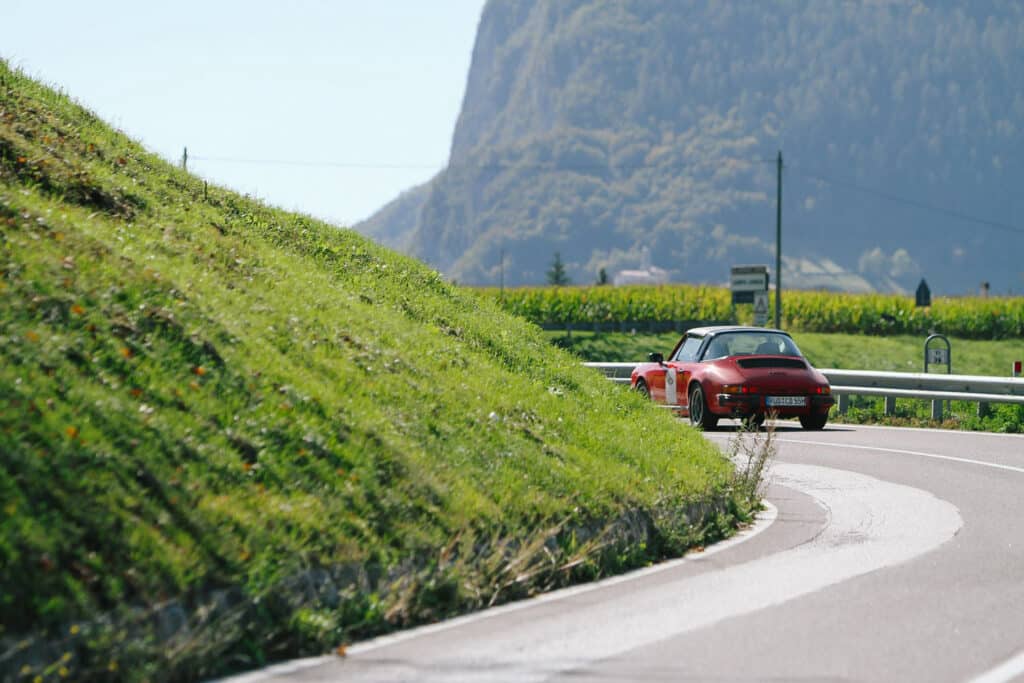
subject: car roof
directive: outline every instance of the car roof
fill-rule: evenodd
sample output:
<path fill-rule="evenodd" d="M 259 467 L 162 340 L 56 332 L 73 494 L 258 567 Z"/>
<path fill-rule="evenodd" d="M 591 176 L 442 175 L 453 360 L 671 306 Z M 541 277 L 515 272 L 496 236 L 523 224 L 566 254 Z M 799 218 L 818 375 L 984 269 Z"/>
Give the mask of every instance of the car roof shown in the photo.
<path fill-rule="evenodd" d="M 733 325 L 726 325 L 724 326 L 711 326 L 692 328 L 686 332 L 687 335 L 698 336 L 712 336 L 723 333 L 728 332 L 763 333 L 775 333 L 790 336 L 787 332 L 773 328 Z"/>

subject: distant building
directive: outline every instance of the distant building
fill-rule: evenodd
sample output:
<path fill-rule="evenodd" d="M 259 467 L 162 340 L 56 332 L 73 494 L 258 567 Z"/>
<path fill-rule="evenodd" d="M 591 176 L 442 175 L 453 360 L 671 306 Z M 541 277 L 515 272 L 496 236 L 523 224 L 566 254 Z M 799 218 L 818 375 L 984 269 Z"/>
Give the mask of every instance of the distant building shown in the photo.
<path fill-rule="evenodd" d="M 616 273 L 613 279 L 613 284 L 617 286 L 622 285 L 640 284 L 653 285 L 667 284 L 669 281 L 669 273 L 665 270 L 652 265 L 644 269 L 634 270 L 623 270 Z"/>

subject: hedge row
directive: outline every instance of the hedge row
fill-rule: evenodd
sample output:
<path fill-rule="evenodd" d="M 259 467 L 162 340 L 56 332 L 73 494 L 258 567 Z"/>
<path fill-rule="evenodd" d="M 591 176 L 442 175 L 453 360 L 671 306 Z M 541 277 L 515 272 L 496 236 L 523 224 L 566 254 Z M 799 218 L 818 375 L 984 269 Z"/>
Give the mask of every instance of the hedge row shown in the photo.
<path fill-rule="evenodd" d="M 793 331 L 836 333 L 891 334 L 924 334 L 936 332 L 960 338 L 979 339 L 1002 339 L 1024 336 L 1024 297 L 991 297 L 935 298 L 931 307 L 916 307 L 913 298 L 898 295 L 860 294 L 802 291 L 784 291 L 782 326 Z M 500 300 L 505 309 L 540 325 L 605 326 L 623 323 L 736 320 L 750 322 L 750 306 L 732 307 L 730 293 L 727 288 L 687 285 L 656 286 L 527 287 L 499 290 L 493 287 L 479 290 L 483 295 Z"/>

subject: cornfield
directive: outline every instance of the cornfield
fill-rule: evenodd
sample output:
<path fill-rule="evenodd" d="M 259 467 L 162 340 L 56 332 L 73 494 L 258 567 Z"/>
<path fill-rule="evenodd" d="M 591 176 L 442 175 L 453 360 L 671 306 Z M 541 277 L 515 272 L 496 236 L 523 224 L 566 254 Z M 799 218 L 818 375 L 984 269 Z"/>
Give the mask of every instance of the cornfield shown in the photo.
<path fill-rule="evenodd" d="M 579 326 L 633 323 L 695 321 L 724 321 L 733 319 L 729 291 L 723 288 L 686 285 L 664 285 L 660 286 L 527 287 L 499 290 L 495 287 L 478 290 L 484 295 L 498 300 L 504 309 L 540 325 L 560 325 Z"/>
<path fill-rule="evenodd" d="M 893 334 L 926 334 L 934 332 L 965 339 L 1004 339 L 1024 336 L 1024 297 L 992 297 L 934 298 L 931 307 L 916 307 L 913 298 L 898 295 L 852 294 L 812 291 L 784 291 L 782 327 L 794 331 L 882 335 Z M 750 306 L 732 306 L 728 288 L 688 285 L 650 286 L 528 287 L 508 289 L 486 288 L 478 290 L 482 295 L 499 301 L 503 308 L 540 325 L 562 325 L 574 327 L 611 326 L 617 324 L 670 323 L 704 321 L 732 321 L 749 323 L 752 317 Z M 773 309 L 769 314 L 769 322 L 774 318 Z"/>

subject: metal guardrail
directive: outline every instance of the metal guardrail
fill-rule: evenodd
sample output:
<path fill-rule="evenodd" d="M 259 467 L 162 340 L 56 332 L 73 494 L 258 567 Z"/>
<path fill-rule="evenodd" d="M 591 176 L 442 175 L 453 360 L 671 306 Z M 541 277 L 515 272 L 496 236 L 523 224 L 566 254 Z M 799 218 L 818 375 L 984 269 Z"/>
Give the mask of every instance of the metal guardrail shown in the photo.
<path fill-rule="evenodd" d="M 1005 403 L 1024 404 L 1024 378 L 1008 378 L 989 376 L 861 371 L 854 370 L 821 369 L 832 386 L 833 394 L 837 396 L 839 413 L 845 413 L 849 406 L 849 397 L 854 395 L 881 396 L 885 398 L 884 413 L 888 415 L 895 411 L 895 398 L 907 398 L 932 401 L 932 419 L 941 419 L 943 412 L 943 401 L 970 401 L 978 403 L 978 415 L 984 414 L 989 403 Z"/>
<path fill-rule="evenodd" d="M 608 379 L 614 382 L 628 384 L 630 380 L 631 371 L 640 363 L 622 362 L 605 363 L 595 362 L 584 362 L 583 366 L 594 368 L 602 371 Z"/>
<path fill-rule="evenodd" d="M 827 378 L 837 399 L 839 413 L 848 411 L 850 397 L 856 395 L 885 397 L 884 411 L 887 416 L 895 411 L 895 399 L 903 398 L 932 401 L 932 419 L 942 419 L 944 401 L 961 401 L 978 402 L 978 414 L 983 414 L 991 403 L 1024 404 L 1024 378 L 1009 378 L 986 376 L 888 372 L 855 370 L 819 369 Z M 613 363 L 599 363 L 589 362 L 582 365 L 602 371 L 608 379 L 617 383 L 629 384 L 631 371 L 638 363 L 619 362 Z"/>

